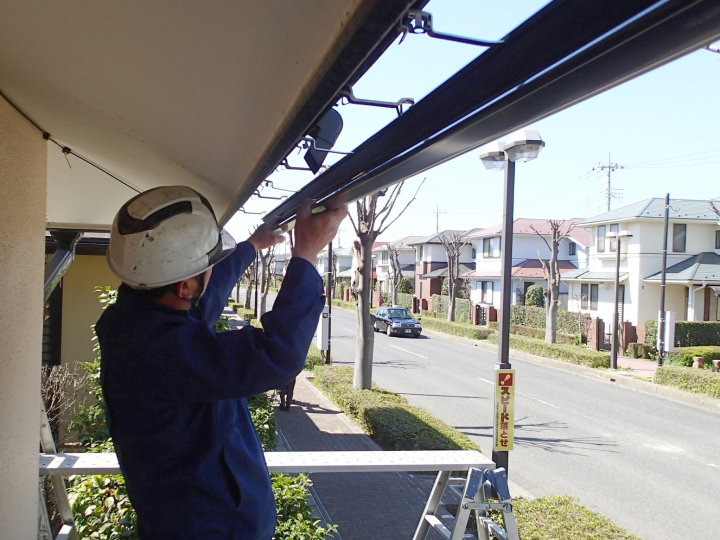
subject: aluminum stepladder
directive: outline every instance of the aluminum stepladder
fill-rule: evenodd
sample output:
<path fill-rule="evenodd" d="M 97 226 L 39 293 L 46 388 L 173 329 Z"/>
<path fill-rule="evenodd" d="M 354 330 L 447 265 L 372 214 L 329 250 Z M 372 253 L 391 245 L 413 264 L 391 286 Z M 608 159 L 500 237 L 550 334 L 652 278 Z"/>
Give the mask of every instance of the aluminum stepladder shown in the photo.
<path fill-rule="evenodd" d="M 458 479 L 450 479 L 450 471 L 443 471 L 439 473 L 428 500 L 413 540 L 425 540 L 430 529 L 433 528 L 449 540 L 461 540 L 465 536 L 467 523 L 472 511 L 475 511 L 479 540 L 520 540 L 507 481 L 506 469 L 483 470 L 470 467 L 466 480 Z M 436 514 L 443 495 L 448 485 L 465 485 L 458 509 L 452 531 L 442 523 Z M 499 510 L 503 515 L 503 528 L 487 517 L 488 510 Z M 488 502 L 485 490 L 496 494 L 498 502 Z"/>
<path fill-rule="evenodd" d="M 63 476 L 51 476 L 53 491 L 61 519 L 63 524 L 55 540 L 78 540 L 78 536 L 74 521 L 71 507 L 65 486 Z M 38 540 L 52 540 L 52 534 L 43 491 L 43 476 L 39 476 L 38 526 Z M 40 434 L 41 447 L 44 453 L 53 454 L 57 452 L 45 406 L 41 397 Z"/>

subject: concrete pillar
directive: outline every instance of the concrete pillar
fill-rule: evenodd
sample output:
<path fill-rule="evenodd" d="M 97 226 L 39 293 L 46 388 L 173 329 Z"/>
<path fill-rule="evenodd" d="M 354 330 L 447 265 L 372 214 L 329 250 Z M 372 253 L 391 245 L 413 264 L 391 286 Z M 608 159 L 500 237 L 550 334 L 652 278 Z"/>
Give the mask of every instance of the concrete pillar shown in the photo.
<path fill-rule="evenodd" d="M 40 369 L 41 363 L 43 308 L 44 245 L 47 179 L 47 147 L 41 133 L 4 101 L 0 99 L 0 271 L 0 520 L 3 538 L 26 539 L 37 537 L 37 527 Z"/>

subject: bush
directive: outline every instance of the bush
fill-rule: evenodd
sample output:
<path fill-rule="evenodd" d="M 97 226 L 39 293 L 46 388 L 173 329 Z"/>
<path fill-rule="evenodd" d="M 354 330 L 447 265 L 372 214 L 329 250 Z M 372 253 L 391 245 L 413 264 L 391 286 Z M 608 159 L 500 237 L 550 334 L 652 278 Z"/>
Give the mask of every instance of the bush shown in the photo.
<path fill-rule="evenodd" d="M 457 431 L 421 408 L 410 405 L 404 397 L 375 386 L 370 390 L 357 390 L 352 387 L 353 369 L 349 367 L 337 366 L 316 366 L 314 383 L 344 412 L 355 419 L 363 430 L 385 450 L 472 450 L 479 451 L 479 447 L 472 442 L 466 435 Z"/>
<path fill-rule="evenodd" d="M 398 307 L 403 307 L 412 310 L 412 306 L 413 294 L 406 294 L 398 292 L 397 297 L 397 303 Z M 390 292 L 387 296 L 387 299 L 390 303 L 392 300 L 392 295 Z"/>
<path fill-rule="evenodd" d="M 398 287 L 398 293 L 407 294 L 412 295 L 413 291 L 413 283 L 409 278 L 405 277 L 400 280 Z"/>
<path fill-rule="evenodd" d="M 705 368 L 710 369 L 712 366 L 712 360 L 716 360 L 720 359 L 720 347 L 695 347 L 677 348 L 673 351 L 667 353 L 667 364 L 688 367 L 693 367 L 693 357 L 702 357 Z"/>
<path fill-rule="evenodd" d="M 610 368 L 610 354 L 592 350 L 576 346 L 563 344 L 548 344 L 541 340 L 529 337 L 514 335 L 510 335 L 510 348 L 549 358 L 553 358 L 574 364 L 595 368 Z M 498 334 L 493 334 L 488 337 L 488 343 L 498 344 Z"/>
<path fill-rule="evenodd" d="M 535 285 L 531 285 L 527 290 L 524 297 L 525 301 L 525 306 L 536 307 L 544 307 L 545 304 L 544 299 L 543 290 L 541 286 Z"/>
<path fill-rule="evenodd" d="M 313 484 L 304 473 L 294 477 L 281 474 L 271 474 L 271 482 L 278 516 L 278 520 L 273 540 L 325 540 L 328 534 L 337 530 L 337 526 L 333 525 L 325 529 L 319 525 L 319 521 L 315 520 L 312 509 L 309 505 L 307 489 Z"/>
<path fill-rule="evenodd" d="M 660 366 L 657 368 L 653 382 L 657 384 L 678 388 L 682 390 L 705 395 L 715 398 L 720 398 L 720 373 L 715 373 L 703 370 L 671 365 L 672 366 Z"/>
<path fill-rule="evenodd" d="M 317 365 L 322 365 L 326 362 L 322 352 L 313 344 L 311 344 L 305 362 L 304 369 L 308 370 L 312 370 Z"/>
<path fill-rule="evenodd" d="M 675 345 L 679 347 L 706 346 L 716 346 L 720 345 L 720 322 L 684 321 L 676 322 L 675 329 Z"/>
<path fill-rule="evenodd" d="M 511 305 L 511 325 L 530 327 L 544 330 L 546 325 L 546 312 L 545 308 L 540 307 Z M 590 318 L 589 315 L 572 312 L 558 306 L 556 317 L 556 328 L 558 332 L 574 335 L 578 335 L 584 327 L 586 320 Z"/>
<path fill-rule="evenodd" d="M 471 304 L 470 300 L 459 298 L 455 298 L 455 320 L 458 322 L 470 322 L 470 314 Z M 432 310 L 436 315 L 443 315 L 447 316 L 448 311 L 449 297 L 445 295 L 432 295 Z"/>
<path fill-rule="evenodd" d="M 654 348 L 651 347 L 645 344 L 635 343 L 629 343 L 625 351 L 625 355 L 634 358 L 650 359 L 654 358 Z"/>
<path fill-rule="evenodd" d="M 478 340 L 485 340 L 493 331 L 487 328 L 474 325 L 467 323 L 453 322 L 431 316 L 422 319 L 422 324 L 423 328 L 448 334 Z"/>
<path fill-rule="evenodd" d="M 525 326 L 511 325 L 510 330 L 511 334 L 521 335 L 529 337 L 533 337 L 539 339 L 545 339 L 545 329 L 534 328 Z M 577 336 L 560 332 L 556 332 L 556 342 L 567 344 L 577 344 Z M 487 325 L 492 329 L 497 331 L 499 328 L 499 322 L 491 322 Z"/>
<path fill-rule="evenodd" d="M 647 320 L 644 324 L 646 332 L 645 344 L 651 346 L 649 347 L 655 348 L 657 343 L 657 330 L 658 325 L 657 321 L 653 320 Z"/>

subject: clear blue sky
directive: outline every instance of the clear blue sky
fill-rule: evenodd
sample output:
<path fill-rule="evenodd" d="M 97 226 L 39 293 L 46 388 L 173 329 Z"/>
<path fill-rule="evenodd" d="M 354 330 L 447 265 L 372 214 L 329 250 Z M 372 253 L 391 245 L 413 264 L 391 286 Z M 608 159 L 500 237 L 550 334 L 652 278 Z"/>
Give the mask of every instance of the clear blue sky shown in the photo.
<path fill-rule="evenodd" d="M 618 188 L 621 199 L 612 201 L 613 209 L 650 197 L 663 197 L 667 191 L 674 198 L 719 198 L 720 192 L 720 53 L 699 51 L 528 127 L 538 130 L 547 145 L 537 160 L 517 165 L 515 217 L 542 218 L 589 217 L 605 211 L 606 172 L 590 170 L 600 162 L 607 164 L 609 152 L 613 162 L 628 167 L 612 173 L 612 188 Z M 425 235 L 435 232 L 435 209 L 439 206 L 439 229 L 466 229 L 497 224 L 502 216 L 502 173 L 484 171 L 477 149 L 405 182 L 403 190 L 407 201 L 423 177 L 427 179 L 416 200 L 380 240 L 393 240 L 410 234 Z M 411 96 L 417 101 L 481 53 L 483 48 L 437 40 L 421 35 L 409 35 L 400 46 L 395 42 L 355 87 L 357 97 L 390 100 Z M 498 40 L 547 2 L 515 0 L 511 3 L 485 0 L 432 0 L 425 9 L 433 14 L 436 31 Z M 393 110 L 349 105 L 339 107 L 345 126 L 334 148 L 349 151 L 395 118 Z M 295 190 L 311 180 L 310 172 L 278 171 L 271 178 L 277 186 Z M 240 240 L 259 222 L 255 216 L 238 215 L 227 227 Z M 277 202 L 252 200 L 244 207 L 250 211 L 271 210 Z M 354 232 L 349 221 L 341 227 L 340 240 L 343 247 L 349 246 Z M 295 153 L 290 161 L 303 166 L 302 155 Z M 340 158 L 331 156 L 328 165 Z"/>

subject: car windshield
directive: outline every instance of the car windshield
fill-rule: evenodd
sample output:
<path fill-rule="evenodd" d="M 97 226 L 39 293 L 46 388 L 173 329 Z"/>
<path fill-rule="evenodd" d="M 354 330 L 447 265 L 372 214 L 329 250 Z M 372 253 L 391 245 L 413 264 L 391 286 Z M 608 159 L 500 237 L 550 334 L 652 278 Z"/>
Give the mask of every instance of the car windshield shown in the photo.
<path fill-rule="evenodd" d="M 389 309 L 386 315 L 390 318 L 412 318 L 411 312 L 407 309 Z"/>

